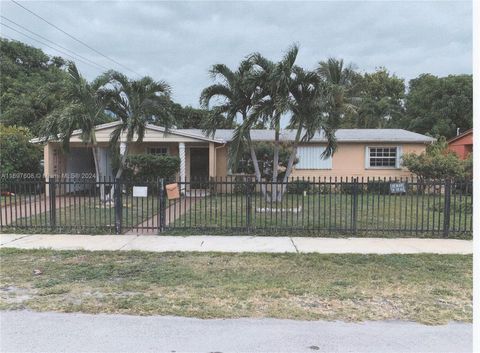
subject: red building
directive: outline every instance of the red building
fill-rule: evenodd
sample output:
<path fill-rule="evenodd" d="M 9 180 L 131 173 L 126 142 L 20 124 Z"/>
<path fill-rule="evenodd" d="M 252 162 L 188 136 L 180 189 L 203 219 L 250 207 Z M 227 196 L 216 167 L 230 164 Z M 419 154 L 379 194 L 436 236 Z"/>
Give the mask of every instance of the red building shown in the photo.
<path fill-rule="evenodd" d="M 456 136 L 448 141 L 448 149 L 454 152 L 462 159 L 466 159 L 469 154 L 473 152 L 473 129 L 469 129 L 463 133 Z"/>

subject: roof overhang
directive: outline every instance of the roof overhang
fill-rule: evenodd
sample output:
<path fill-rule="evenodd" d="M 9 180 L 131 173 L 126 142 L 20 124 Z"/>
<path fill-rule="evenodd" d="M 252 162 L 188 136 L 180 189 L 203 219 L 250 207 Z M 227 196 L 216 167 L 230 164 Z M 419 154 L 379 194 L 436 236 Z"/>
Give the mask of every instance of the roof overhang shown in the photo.
<path fill-rule="evenodd" d="M 225 140 L 219 139 L 211 138 L 204 135 L 188 132 L 178 130 L 174 128 L 169 129 L 159 126 L 151 124 L 147 124 L 145 134 L 143 141 L 146 142 L 194 142 L 198 141 L 209 142 L 224 144 Z M 116 127 L 122 123 L 118 121 L 102 124 L 95 127 L 97 142 L 109 142 L 111 134 Z M 81 130 L 74 130 L 70 138 L 70 142 L 82 142 L 80 137 L 82 132 Z M 58 142 L 61 136 L 57 136 L 57 139 L 53 138 L 46 139 L 44 138 L 35 138 L 30 140 L 31 143 L 41 143 L 49 141 Z M 121 141 L 126 139 L 126 134 L 122 133 Z M 136 141 L 136 136 L 134 136 L 134 141 Z"/>

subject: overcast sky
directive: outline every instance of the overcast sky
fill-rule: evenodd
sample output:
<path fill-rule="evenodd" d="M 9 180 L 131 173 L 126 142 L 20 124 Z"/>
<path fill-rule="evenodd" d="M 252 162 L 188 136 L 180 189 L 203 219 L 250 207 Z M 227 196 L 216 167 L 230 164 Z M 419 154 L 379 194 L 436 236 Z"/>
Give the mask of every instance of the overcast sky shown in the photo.
<path fill-rule="evenodd" d="M 362 71 L 371 71 L 382 65 L 392 72 L 408 80 L 426 72 L 438 75 L 472 73 L 472 5 L 470 1 L 438 2 L 174 2 L 82 2 L 20 2 L 26 7 L 111 58 L 140 74 L 167 81 L 172 86 L 174 100 L 184 105 L 198 106 L 198 98 L 202 89 L 211 83 L 208 70 L 213 63 L 223 63 L 233 68 L 248 54 L 257 51 L 273 60 L 279 59 L 288 46 L 295 42 L 301 46 L 297 64 L 312 70 L 320 60 L 333 56 L 355 64 Z M 135 78 L 135 74 L 101 56 L 70 38 L 10 1 L 1 1 L 2 16 L 103 66 L 117 69 Z M 41 48 L 49 54 L 65 56 L 2 25 L 2 36 L 23 41 Z M 90 80 L 100 73 L 103 69 L 77 62 L 82 72 Z M 2 18 L 1 22 L 36 37 Z"/>

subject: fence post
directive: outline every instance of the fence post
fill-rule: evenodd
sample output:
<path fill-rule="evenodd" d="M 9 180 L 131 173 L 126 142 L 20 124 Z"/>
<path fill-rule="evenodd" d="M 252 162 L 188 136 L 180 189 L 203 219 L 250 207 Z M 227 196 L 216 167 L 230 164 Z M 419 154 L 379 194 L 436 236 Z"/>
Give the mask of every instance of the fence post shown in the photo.
<path fill-rule="evenodd" d="M 354 178 L 353 180 L 352 195 L 352 230 L 353 234 L 357 234 L 357 220 L 358 200 L 358 178 Z"/>
<path fill-rule="evenodd" d="M 164 231 L 165 231 L 166 211 L 166 201 L 164 189 L 164 179 L 162 178 L 158 180 L 158 202 L 159 206 L 158 219 L 158 232 L 160 233 Z"/>
<path fill-rule="evenodd" d="M 115 219 L 115 230 L 116 234 L 121 234 L 122 230 L 122 197 L 121 180 L 118 178 L 115 179 L 114 190 L 114 197 Z"/>
<path fill-rule="evenodd" d="M 248 178 L 246 184 L 246 223 L 247 233 L 250 233 L 251 229 L 252 208 L 252 187 L 255 187 L 250 178 Z"/>
<path fill-rule="evenodd" d="M 443 212 L 444 216 L 443 223 L 443 235 L 444 237 L 448 237 L 449 233 L 450 223 L 451 201 L 451 181 L 452 180 L 448 179 L 445 181 L 444 196 L 444 208 Z"/>
<path fill-rule="evenodd" d="M 50 209 L 50 224 L 52 231 L 54 231 L 56 227 L 56 184 L 55 177 L 50 177 L 49 180 L 49 189 Z"/>

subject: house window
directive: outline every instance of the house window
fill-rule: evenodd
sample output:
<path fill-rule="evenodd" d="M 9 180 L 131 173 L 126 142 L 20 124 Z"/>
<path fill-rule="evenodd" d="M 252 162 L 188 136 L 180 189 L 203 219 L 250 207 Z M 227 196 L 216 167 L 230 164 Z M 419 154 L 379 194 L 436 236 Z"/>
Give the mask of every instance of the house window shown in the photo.
<path fill-rule="evenodd" d="M 298 162 L 295 166 L 295 169 L 332 169 L 332 156 L 325 159 L 322 156 L 325 150 L 325 146 L 299 146 L 297 149 L 297 154 Z"/>
<path fill-rule="evenodd" d="M 168 148 L 166 147 L 152 147 L 148 148 L 148 154 L 160 155 L 164 156 L 168 154 Z"/>
<path fill-rule="evenodd" d="M 400 147 L 368 147 L 366 152 L 367 156 L 366 168 L 399 168 L 400 164 Z"/>

